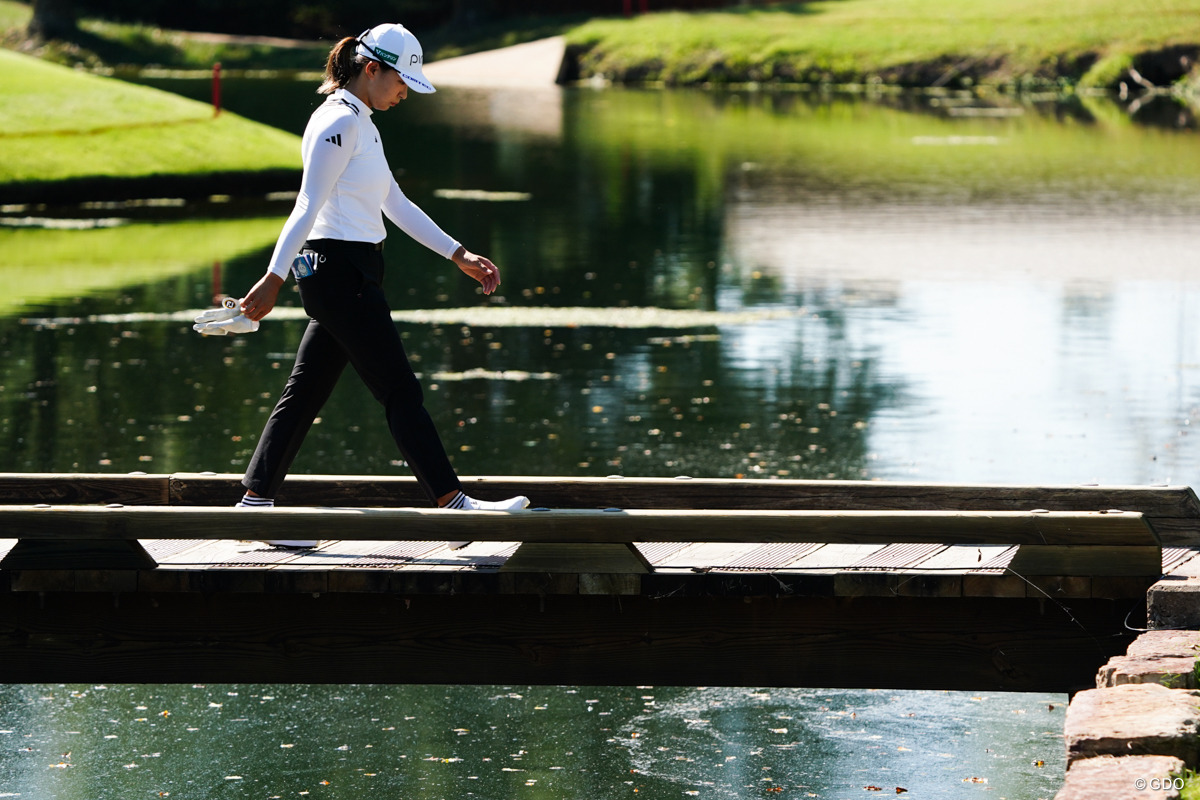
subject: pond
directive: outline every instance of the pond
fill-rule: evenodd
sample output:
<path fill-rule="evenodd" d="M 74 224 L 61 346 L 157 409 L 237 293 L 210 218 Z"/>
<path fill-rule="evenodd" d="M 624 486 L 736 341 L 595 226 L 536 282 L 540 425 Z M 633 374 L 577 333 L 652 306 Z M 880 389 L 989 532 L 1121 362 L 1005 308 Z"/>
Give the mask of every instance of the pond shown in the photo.
<path fill-rule="evenodd" d="M 1200 403 L 1199 284 L 1189 259 L 1200 205 L 1200 161 L 1187 113 L 1167 103 L 1129 115 L 1104 98 L 847 97 L 796 93 L 556 89 L 539 92 L 449 90 L 412 99 L 376 119 L 404 190 L 449 232 L 502 267 L 502 290 L 486 299 L 449 265 L 398 234 L 389 238 L 387 289 L 435 420 L 461 475 L 690 476 L 1019 483 L 1190 484 L 1200 455 L 1189 434 Z M 651 796 L 744 797 L 760 793 L 840 798 L 905 788 L 911 797 L 1052 797 L 1062 779 L 1062 696 L 765 689 L 544 687 L 0 687 L 0 795 L 122 797 L 168 792 L 185 797 L 355 796 L 371 789 L 397 796 L 584 797 L 638 790 Z M 246 290 L 262 271 L 291 200 L 287 197 L 1 209 L 0 244 L 10 291 L 0 302 L 0 468 L 11 471 L 241 472 L 285 377 L 304 321 L 291 291 L 257 334 L 230 340 L 195 336 L 187 313 Z M 350 378 L 340 384 L 294 465 L 297 473 L 406 474 L 370 394 Z M 227 81 L 225 107 L 299 133 L 316 98 L 311 82 Z M 161 80 L 163 87 L 204 98 L 204 81 Z"/>

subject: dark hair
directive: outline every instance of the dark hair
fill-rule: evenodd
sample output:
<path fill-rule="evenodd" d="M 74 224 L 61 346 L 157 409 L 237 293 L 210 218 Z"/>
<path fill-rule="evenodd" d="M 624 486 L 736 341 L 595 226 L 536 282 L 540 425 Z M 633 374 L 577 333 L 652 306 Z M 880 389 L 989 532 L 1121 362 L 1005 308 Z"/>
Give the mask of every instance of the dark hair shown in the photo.
<path fill-rule="evenodd" d="M 356 76 L 371 59 L 356 53 L 356 47 L 359 41 L 354 37 L 345 37 L 335 44 L 328 56 L 322 83 L 317 90 L 318 93 L 327 94 L 344 87 Z"/>

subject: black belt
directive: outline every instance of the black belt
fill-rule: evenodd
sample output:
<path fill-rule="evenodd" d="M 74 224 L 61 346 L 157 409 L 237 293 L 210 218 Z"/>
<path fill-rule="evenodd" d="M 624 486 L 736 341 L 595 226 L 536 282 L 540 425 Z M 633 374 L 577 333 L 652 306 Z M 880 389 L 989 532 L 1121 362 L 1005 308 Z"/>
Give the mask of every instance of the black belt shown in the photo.
<path fill-rule="evenodd" d="M 332 239 L 318 239 L 314 240 L 309 240 L 304 243 L 304 248 L 318 251 L 325 249 L 368 250 L 370 251 L 379 252 L 384 249 L 384 239 L 376 243 L 351 241 Z"/>

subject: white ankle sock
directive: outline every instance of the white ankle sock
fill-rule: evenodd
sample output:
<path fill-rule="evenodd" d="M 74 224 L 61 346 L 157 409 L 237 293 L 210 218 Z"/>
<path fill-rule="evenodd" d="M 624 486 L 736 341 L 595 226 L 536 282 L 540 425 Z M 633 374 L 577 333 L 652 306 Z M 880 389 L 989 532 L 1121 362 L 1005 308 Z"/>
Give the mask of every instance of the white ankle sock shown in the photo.
<path fill-rule="evenodd" d="M 240 502 L 238 502 L 235 507 L 252 508 L 273 508 L 274 504 L 273 499 L 245 494 Z"/>
<path fill-rule="evenodd" d="M 483 501 L 474 499 L 459 491 L 456 497 L 443 508 L 458 510 L 474 510 L 513 511 L 523 509 L 529 505 L 529 499 L 524 496 L 518 496 L 500 501 Z"/>

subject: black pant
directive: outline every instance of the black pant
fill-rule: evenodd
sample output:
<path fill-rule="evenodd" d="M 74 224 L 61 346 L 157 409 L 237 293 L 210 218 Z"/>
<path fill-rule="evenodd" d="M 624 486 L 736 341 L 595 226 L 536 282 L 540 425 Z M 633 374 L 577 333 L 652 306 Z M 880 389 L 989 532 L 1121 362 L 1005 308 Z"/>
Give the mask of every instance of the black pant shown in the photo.
<path fill-rule="evenodd" d="M 346 364 L 351 364 L 378 401 L 384 406 L 389 429 L 407 463 L 431 500 L 462 488 L 429 414 L 423 405 L 423 391 L 410 365 L 381 286 L 383 271 L 382 251 L 378 245 L 332 240 L 316 240 L 305 243 L 305 251 L 316 254 L 316 272 L 298 280 L 301 299 L 310 321 L 297 350 L 295 364 L 281 396 L 264 429 L 243 480 L 244 487 L 270 499 L 276 495 L 313 422 L 328 399 Z"/>

